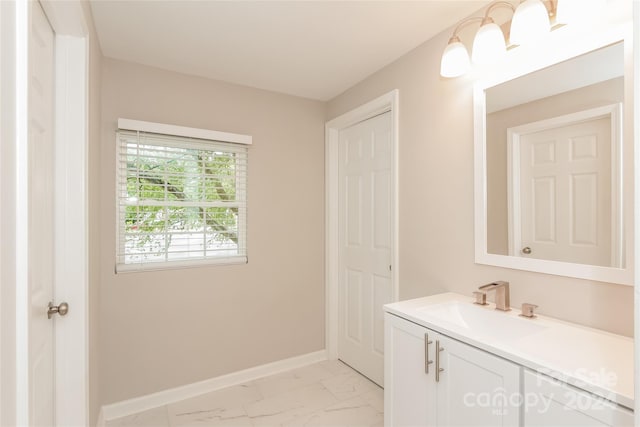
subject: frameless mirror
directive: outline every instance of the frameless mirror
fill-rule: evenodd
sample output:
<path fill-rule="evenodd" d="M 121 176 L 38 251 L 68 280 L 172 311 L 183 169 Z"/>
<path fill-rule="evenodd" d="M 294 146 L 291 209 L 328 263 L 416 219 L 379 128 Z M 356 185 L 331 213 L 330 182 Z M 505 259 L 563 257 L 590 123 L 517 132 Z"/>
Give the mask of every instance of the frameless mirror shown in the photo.
<path fill-rule="evenodd" d="M 625 70 L 624 42 L 620 41 L 518 77 L 476 90 L 476 144 L 482 144 L 476 151 L 476 166 L 481 169 L 481 175 L 476 173 L 476 222 L 476 261 L 483 263 L 570 276 L 622 283 L 629 281 L 629 270 L 626 214 L 625 187 L 623 121 Z"/>

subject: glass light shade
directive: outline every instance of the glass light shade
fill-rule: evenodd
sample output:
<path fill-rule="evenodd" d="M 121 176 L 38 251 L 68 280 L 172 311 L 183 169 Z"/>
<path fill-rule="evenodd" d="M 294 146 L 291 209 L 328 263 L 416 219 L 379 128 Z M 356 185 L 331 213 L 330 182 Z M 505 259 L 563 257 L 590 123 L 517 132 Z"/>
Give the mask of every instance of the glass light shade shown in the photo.
<path fill-rule="evenodd" d="M 566 24 L 585 19 L 590 19 L 594 18 L 602 11 L 606 4 L 606 0 L 558 0 L 558 3 L 556 13 L 556 23 L 561 24 Z"/>
<path fill-rule="evenodd" d="M 474 63 L 485 65 L 496 62 L 503 58 L 506 53 L 506 45 L 503 33 L 500 27 L 493 22 L 481 26 L 474 39 L 472 51 L 472 59 Z"/>
<path fill-rule="evenodd" d="M 460 76 L 466 73 L 470 67 L 470 59 L 466 47 L 459 41 L 450 42 L 445 49 L 445 50 L 442 56 L 441 65 L 441 76 L 451 78 Z"/>
<path fill-rule="evenodd" d="M 513 16 L 510 31 L 510 42 L 513 44 L 521 45 L 541 37 L 550 31 L 550 24 L 548 12 L 544 4 L 539 0 L 526 0 L 518 6 Z"/>

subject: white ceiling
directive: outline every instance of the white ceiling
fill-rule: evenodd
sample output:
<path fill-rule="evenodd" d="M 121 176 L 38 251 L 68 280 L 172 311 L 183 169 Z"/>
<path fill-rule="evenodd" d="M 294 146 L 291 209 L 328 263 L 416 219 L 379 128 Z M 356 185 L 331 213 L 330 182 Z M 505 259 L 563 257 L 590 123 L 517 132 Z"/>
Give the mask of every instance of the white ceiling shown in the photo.
<path fill-rule="evenodd" d="M 329 100 L 363 79 L 490 2 L 482 0 L 343 1 L 224 1 L 92 0 L 91 5 L 102 50 L 105 56 L 175 71 L 313 99 Z"/>

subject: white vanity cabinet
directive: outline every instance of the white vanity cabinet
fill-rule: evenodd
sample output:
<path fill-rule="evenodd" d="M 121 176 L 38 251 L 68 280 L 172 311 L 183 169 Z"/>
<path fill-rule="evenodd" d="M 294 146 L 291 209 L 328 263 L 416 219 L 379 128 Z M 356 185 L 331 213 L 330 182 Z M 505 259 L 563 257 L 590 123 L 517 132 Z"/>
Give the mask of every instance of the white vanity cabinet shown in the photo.
<path fill-rule="evenodd" d="M 534 318 L 522 318 L 517 308 L 507 312 L 494 310 L 494 305 L 476 306 L 471 298 L 451 292 L 385 305 L 385 426 L 491 426 L 554 427 L 577 426 L 583 427 L 634 426 L 634 381 L 634 339 L 538 315 Z"/>
<path fill-rule="evenodd" d="M 386 312 L 385 324 L 385 426 L 447 426 L 451 425 L 478 426 L 518 426 L 520 422 L 520 412 L 517 399 L 520 389 L 520 369 L 518 365 Z"/>
<path fill-rule="evenodd" d="M 596 427 L 611 426 L 634 426 L 633 412 L 610 401 L 535 372 L 524 369 L 524 427 L 532 427 L 553 426 L 557 427 L 572 426 Z"/>

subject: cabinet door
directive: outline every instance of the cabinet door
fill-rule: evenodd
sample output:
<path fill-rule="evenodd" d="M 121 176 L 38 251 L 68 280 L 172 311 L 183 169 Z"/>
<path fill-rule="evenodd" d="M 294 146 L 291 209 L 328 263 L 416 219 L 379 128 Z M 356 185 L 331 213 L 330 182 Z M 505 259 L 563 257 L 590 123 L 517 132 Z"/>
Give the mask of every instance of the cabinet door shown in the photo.
<path fill-rule="evenodd" d="M 439 336 L 438 340 L 441 348 L 440 357 L 440 368 L 444 369 L 440 374 L 437 395 L 437 426 L 518 426 L 520 421 L 520 366 L 484 351 L 444 336 Z"/>
<path fill-rule="evenodd" d="M 559 427 L 570 426 L 591 427 L 614 426 L 634 426 L 633 412 L 612 402 L 545 376 L 525 369 L 524 380 L 524 423 L 526 427 L 551 425 Z"/>
<path fill-rule="evenodd" d="M 386 427 L 399 426 L 435 426 L 435 397 L 434 364 L 429 365 L 429 374 L 426 373 L 426 339 L 432 339 L 435 344 L 435 339 L 430 336 L 430 332 L 425 328 L 390 314 L 385 313 L 385 362 L 384 414 Z M 433 343 L 428 351 L 435 349 Z M 433 360 L 432 353 L 429 358 Z"/>

